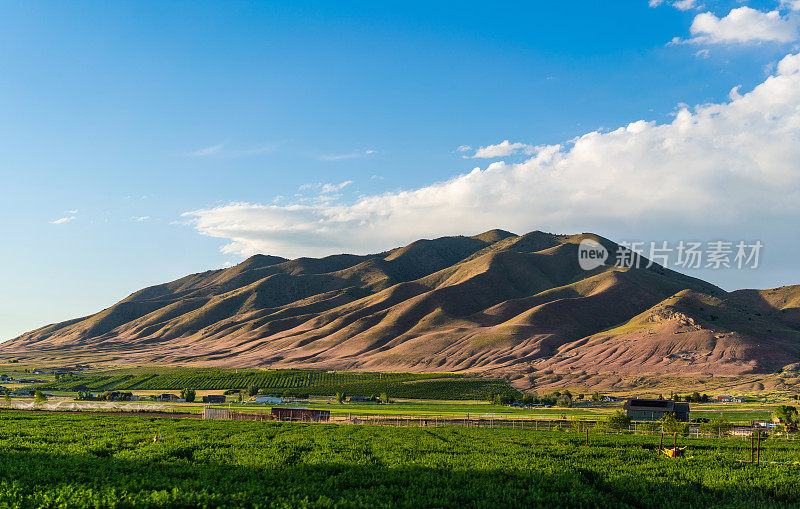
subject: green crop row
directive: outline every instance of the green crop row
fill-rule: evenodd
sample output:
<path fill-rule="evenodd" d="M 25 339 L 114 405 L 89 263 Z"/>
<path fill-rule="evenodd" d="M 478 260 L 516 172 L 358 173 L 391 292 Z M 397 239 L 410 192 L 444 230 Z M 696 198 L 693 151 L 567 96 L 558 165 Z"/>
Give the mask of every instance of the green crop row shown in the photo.
<path fill-rule="evenodd" d="M 800 502 L 799 466 L 800 452 L 797 443 L 768 439 L 762 445 L 760 466 L 739 462 L 749 458 L 749 440 L 679 439 L 688 449 L 684 458 L 670 459 L 657 452 L 659 437 L 591 434 L 588 446 L 582 433 L 476 428 L 411 428 L 232 421 L 210 421 L 143 416 L 100 416 L 0 412 L 0 507 L 560 507 L 796 507 Z"/>

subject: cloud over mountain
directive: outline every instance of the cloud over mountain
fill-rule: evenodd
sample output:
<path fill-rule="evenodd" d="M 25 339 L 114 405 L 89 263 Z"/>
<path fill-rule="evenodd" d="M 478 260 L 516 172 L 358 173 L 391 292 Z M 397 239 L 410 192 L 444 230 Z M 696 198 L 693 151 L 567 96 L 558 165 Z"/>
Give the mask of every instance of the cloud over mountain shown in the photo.
<path fill-rule="evenodd" d="M 234 203 L 185 213 L 199 233 L 229 240 L 223 251 L 247 255 L 259 252 L 284 256 L 321 255 L 344 251 L 364 253 L 383 249 L 417 238 L 476 231 L 496 226 L 523 231 L 537 226 L 561 232 L 589 227 L 603 231 L 629 224 L 634 218 L 654 231 L 663 231 L 665 224 L 715 225 L 736 224 L 743 232 L 769 221 L 795 223 L 800 209 L 800 55 L 787 55 L 778 65 L 777 72 L 745 95 L 734 89 L 728 102 L 681 108 L 670 123 L 640 120 L 608 132 L 593 131 L 562 144 L 537 147 L 528 159 L 519 163 L 496 162 L 446 180 L 419 188 L 364 196 L 350 203 L 269 205 L 254 203 Z M 749 219 L 757 211 L 760 222 Z"/>

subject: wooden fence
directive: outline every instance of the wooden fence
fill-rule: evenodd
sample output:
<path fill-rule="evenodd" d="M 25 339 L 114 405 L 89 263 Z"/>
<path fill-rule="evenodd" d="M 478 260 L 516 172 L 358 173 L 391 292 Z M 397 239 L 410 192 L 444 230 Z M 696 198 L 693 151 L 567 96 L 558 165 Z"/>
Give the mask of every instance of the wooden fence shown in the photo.
<path fill-rule="evenodd" d="M 472 417 L 421 416 L 377 415 L 357 415 L 349 414 L 331 416 L 330 422 L 342 424 L 408 427 L 466 427 L 527 430 L 536 431 L 564 431 L 615 434 L 658 435 L 665 433 L 671 435 L 676 431 L 664 429 L 658 421 L 650 422 L 633 422 L 630 426 L 619 429 L 610 428 L 605 421 L 568 419 L 551 419 Z M 267 412 L 249 412 L 231 409 L 206 406 L 203 410 L 203 419 L 258 421 L 276 420 Z M 708 432 L 696 424 L 690 424 L 688 436 L 695 438 L 715 438 L 748 439 L 757 431 L 774 433 L 755 426 L 734 426 L 729 429 L 715 433 Z M 796 440 L 796 434 L 785 434 L 781 436 L 788 440 Z"/>

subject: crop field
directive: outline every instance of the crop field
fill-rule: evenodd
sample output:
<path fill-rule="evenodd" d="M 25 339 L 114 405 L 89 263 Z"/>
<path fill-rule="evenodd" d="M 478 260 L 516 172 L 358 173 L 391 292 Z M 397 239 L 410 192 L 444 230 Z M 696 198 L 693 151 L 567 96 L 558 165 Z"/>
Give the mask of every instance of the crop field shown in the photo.
<path fill-rule="evenodd" d="M 332 396 L 339 392 L 352 396 L 376 396 L 385 392 L 396 398 L 453 400 L 486 400 L 494 393 L 510 392 L 517 394 L 504 380 L 472 378 L 460 374 L 440 373 L 434 374 L 400 373 L 331 372 L 307 370 L 230 370 L 188 369 L 162 372 L 129 372 L 121 374 L 114 371 L 74 376 L 67 380 L 56 381 L 39 386 L 45 390 L 75 391 L 82 387 L 94 391 L 179 390 L 186 388 L 207 390 L 245 389 L 252 386 L 262 389 L 266 392 L 289 396 L 310 394 L 324 396 Z"/>
<path fill-rule="evenodd" d="M 588 447 L 582 434 L 463 428 L 411 428 L 228 421 L 179 420 L 170 418 L 32 414 L 0 412 L 0 505 L 27 507 L 102 507 L 293 506 L 320 507 L 455 507 L 599 506 L 604 507 L 746 507 L 800 504 L 799 466 L 800 452 L 797 442 L 764 441 L 761 461 L 784 463 L 752 465 L 737 461 L 749 457 L 749 441 L 680 439 L 681 445 L 689 445 L 688 458 L 672 459 L 657 455 L 657 438 L 625 435 L 591 435 Z"/>

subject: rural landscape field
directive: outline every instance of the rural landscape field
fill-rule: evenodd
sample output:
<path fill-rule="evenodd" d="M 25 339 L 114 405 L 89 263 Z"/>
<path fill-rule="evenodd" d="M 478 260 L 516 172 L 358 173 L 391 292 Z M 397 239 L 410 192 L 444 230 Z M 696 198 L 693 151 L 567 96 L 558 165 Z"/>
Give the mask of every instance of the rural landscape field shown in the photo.
<path fill-rule="evenodd" d="M 451 2 L 210 1 L 206 2 L 5 0 L 0 12 L 0 508 L 374 508 L 729 508 L 800 507 L 800 0 L 461 1 Z"/>

